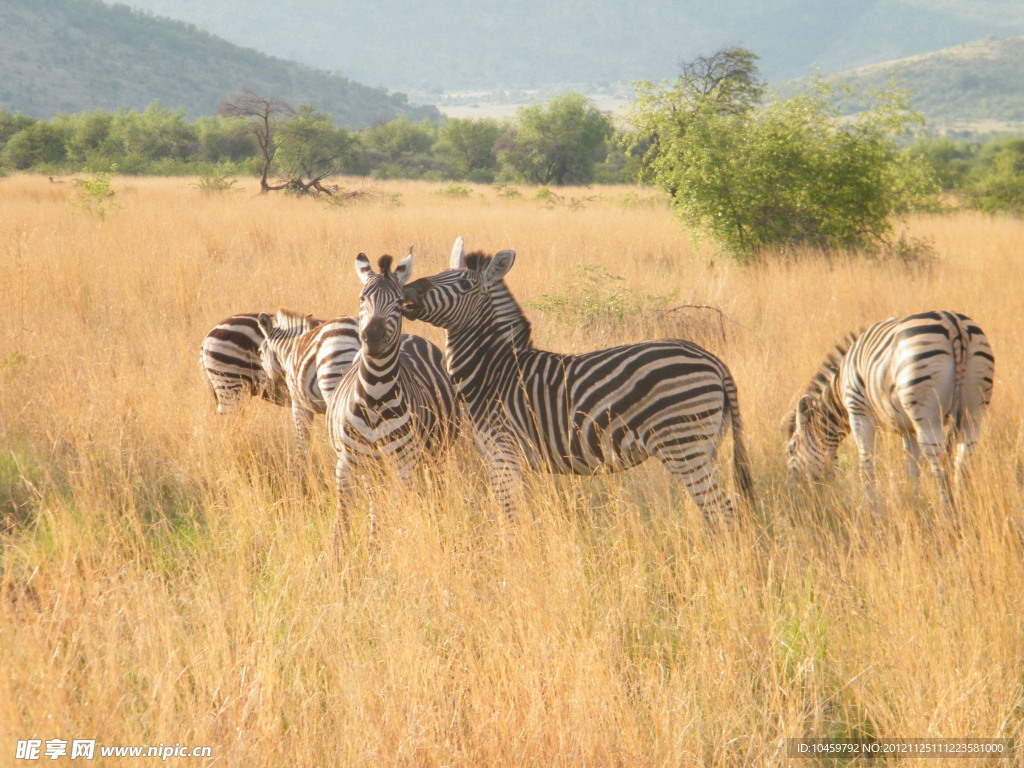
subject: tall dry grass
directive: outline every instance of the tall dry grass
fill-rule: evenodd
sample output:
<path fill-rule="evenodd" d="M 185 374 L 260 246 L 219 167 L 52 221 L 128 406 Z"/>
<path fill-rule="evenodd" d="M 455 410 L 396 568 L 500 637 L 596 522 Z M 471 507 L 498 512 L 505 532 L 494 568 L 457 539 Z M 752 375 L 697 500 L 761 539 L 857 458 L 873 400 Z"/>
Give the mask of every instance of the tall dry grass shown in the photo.
<path fill-rule="evenodd" d="M 468 199 L 439 194 L 440 185 L 379 183 L 343 207 L 244 191 L 207 197 L 183 180 L 116 179 L 120 209 L 100 219 L 70 205 L 75 189 L 33 177 L 0 179 L 0 672 L 0 764 L 12 764 L 17 739 L 94 738 L 101 744 L 209 744 L 212 765 L 627 766 L 784 764 L 785 738 L 802 736 L 1021 737 L 1024 667 L 1021 456 L 1023 223 L 968 213 L 912 219 L 907 234 L 930 240 L 937 255 L 930 267 L 813 256 L 742 269 L 693 244 L 652 192 L 615 188 L 566 191 L 559 206 L 478 187 Z M 761 506 L 737 531 L 709 536 L 687 496 L 658 465 L 597 479 L 530 477 L 530 514 L 512 527 L 497 515 L 478 459 L 464 446 L 409 492 L 388 487 L 369 491 L 338 558 L 332 553 L 333 501 L 322 421 L 317 425 L 318 467 L 305 477 L 297 471 L 288 413 L 257 401 L 232 418 L 218 417 L 197 365 L 199 342 L 227 314 L 286 306 L 326 317 L 355 312 L 358 285 L 351 262 L 356 252 L 401 254 L 414 243 L 418 276 L 442 269 L 457 234 L 472 248 L 518 250 L 509 285 L 524 303 L 562 290 L 577 264 L 603 265 L 622 288 L 722 310 L 682 309 L 616 321 L 595 310 L 546 315 L 529 307 L 538 345 L 568 352 L 656 336 L 690 336 L 724 358 L 737 378 Z M 865 510 L 849 445 L 834 484 L 811 492 L 785 489 L 780 421 L 836 337 L 871 322 L 928 308 L 956 308 L 980 321 L 997 353 L 995 397 L 958 527 L 938 512 L 936 487 L 926 476 L 918 497 L 907 492 L 897 441 L 883 441 L 880 466 L 888 501 L 883 515 Z M 371 499 L 379 516 L 371 538 L 363 515 Z M 438 332 L 417 322 L 406 328 L 442 343 Z"/>

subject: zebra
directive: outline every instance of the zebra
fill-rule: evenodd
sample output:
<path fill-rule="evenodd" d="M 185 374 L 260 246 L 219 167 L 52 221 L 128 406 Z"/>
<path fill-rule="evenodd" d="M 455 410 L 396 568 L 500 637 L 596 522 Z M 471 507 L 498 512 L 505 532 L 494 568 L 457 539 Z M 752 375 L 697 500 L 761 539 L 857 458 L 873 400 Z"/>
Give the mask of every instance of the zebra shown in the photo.
<path fill-rule="evenodd" d="M 839 443 L 852 432 L 858 449 L 862 476 L 869 498 L 875 500 L 874 441 L 876 429 L 894 430 L 902 437 L 907 456 L 908 471 L 916 488 L 922 452 L 938 481 L 945 507 L 955 509 L 949 467 L 954 442 L 956 446 L 955 479 L 961 484 L 965 460 L 974 450 L 993 389 L 994 357 L 987 338 L 978 324 L 965 315 L 949 311 L 929 311 L 903 318 L 888 318 L 842 340 L 825 360 L 785 423 L 789 438 L 787 463 L 791 477 L 817 479 L 830 471 L 836 460 Z M 948 443 L 944 434 L 946 424 L 949 428 Z"/>
<path fill-rule="evenodd" d="M 682 340 L 645 341 L 576 355 L 559 354 L 534 348 L 531 338 L 531 325 L 503 280 L 515 261 L 515 250 L 503 250 L 490 257 L 479 251 L 467 256 L 460 236 L 451 253 L 450 269 L 406 285 L 403 312 L 407 318 L 425 321 L 446 330 L 446 364 L 458 390 L 468 407 L 474 426 L 476 447 L 487 465 L 490 482 L 503 511 L 511 520 L 519 507 L 524 463 L 533 469 L 573 475 L 628 469 L 654 455 L 684 484 L 708 523 L 734 518 L 733 502 L 718 484 L 717 451 L 731 423 L 733 429 L 735 478 L 740 491 L 752 507 L 753 485 L 743 439 L 736 384 L 726 364 L 696 344 Z"/>
<path fill-rule="evenodd" d="M 263 338 L 258 351 L 264 377 L 275 388 L 283 387 L 291 404 L 298 454 L 303 457 L 309 454 L 309 435 L 314 415 L 326 413 L 328 398 L 352 365 L 360 348 L 357 317 L 341 317 L 326 321 L 319 321 L 281 307 L 274 318 L 263 312 L 256 319 Z M 402 334 L 400 338 L 401 354 L 410 365 L 442 355 L 435 346 L 421 337 Z"/>
<path fill-rule="evenodd" d="M 341 317 L 322 322 L 281 307 L 274 318 L 264 312 L 257 317 L 257 326 L 262 335 L 258 355 L 263 375 L 274 389 L 283 388 L 290 402 L 299 456 L 309 456 L 309 435 L 314 415 L 325 413 L 327 398 L 351 366 L 359 349 L 358 322 L 354 317 Z"/>
<path fill-rule="evenodd" d="M 244 395 L 259 397 L 277 405 L 289 405 L 289 395 L 284 382 L 272 382 L 267 379 L 260 360 L 259 349 L 264 337 L 258 323 L 259 313 L 242 313 L 228 317 L 213 327 L 203 339 L 200 352 L 200 365 L 213 394 L 219 414 L 228 414 L 236 412 Z M 315 325 L 321 322 L 309 316 L 310 323 Z"/>
<path fill-rule="evenodd" d="M 384 254 L 378 261 L 379 274 L 374 272 L 366 255 L 360 252 L 355 259 L 356 272 L 364 286 L 360 294 L 359 327 L 360 348 L 354 363 L 327 401 L 327 420 L 329 441 L 336 455 L 339 522 L 347 527 L 347 511 L 352 496 L 352 474 L 370 462 L 393 461 L 399 477 L 406 484 L 410 483 L 415 465 L 425 454 L 447 446 L 455 438 L 458 403 L 455 389 L 445 370 L 443 355 L 437 347 L 418 337 L 408 337 L 416 346 L 401 342 L 403 287 L 412 271 L 413 256 L 411 248 L 409 254 L 392 270 L 393 257 Z"/>

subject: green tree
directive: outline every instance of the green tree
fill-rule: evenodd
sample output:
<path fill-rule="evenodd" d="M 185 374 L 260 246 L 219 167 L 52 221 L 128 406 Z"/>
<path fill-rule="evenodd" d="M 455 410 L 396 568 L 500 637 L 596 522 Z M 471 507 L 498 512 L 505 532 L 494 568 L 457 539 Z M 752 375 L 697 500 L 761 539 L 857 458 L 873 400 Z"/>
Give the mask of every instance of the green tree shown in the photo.
<path fill-rule="evenodd" d="M 287 180 L 285 186 L 293 191 L 308 192 L 316 190 L 330 195 L 330 190 L 321 185 L 324 179 L 344 172 L 355 156 L 358 143 L 356 137 L 347 130 L 333 126 L 333 118 L 328 114 L 319 112 L 311 105 L 304 105 L 291 117 L 280 125 L 275 138 L 276 148 L 276 161 Z"/>
<path fill-rule="evenodd" d="M 740 82 L 732 86 L 719 80 L 705 84 L 683 78 L 661 86 L 638 83 L 638 97 L 629 114 L 633 130 L 625 135 L 626 146 L 641 153 L 644 174 L 670 193 L 674 212 L 688 225 L 709 233 L 735 257 L 744 259 L 770 248 L 807 245 L 829 250 L 884 245 L 894 216 L 901 214 L 934 189 L 928 168 L 900 150 L 895 139 L 920 118 L 906 107 L 906 95 L 894 88 L 876 95 L 874 103 L 853 122 L 840 120 L 835 91 L 822 83 L 816 92 L 760 106 L 755 103 L 761 87 L 748 66 L 734 70 Z"/>
<path fill-rule="evenodd" d="M 436 126 L 428 121 L 413 123 L 404 116 L 367 128 L 361 134 L 363 142 L 368 152 L 368 162 L 375 175 L 383 178 L 420 177 L 436 169 L 437 162 L 431 153 L 438 136 Z"/>
<path fill-rule="evenodd" d="M 16 170 L 22 170 L 40 166 L 51 166 L 60 164 L 66 159 L 64 134 L 55 126 L 43 121 L 36 121 L 12 135 L 3 148 L 2 157 L 6 167 Z"/>
<path fill-rule="evenodd" d="M 961 186 L 965 178 L 974 165 L 978 154 L 978 145 L 973 142 L 952 139 L 948 137 L 923 137 L 916 140 L 907 151 L 911 157 L 919 160 L 930 167 L 942 190 L 951 191 Z"/>
<path fill-rule="evenodd" d="M 443 159 L 451 177 L 483 182 L 492 182 L 498 165 L 494 150 L 495 145 L 507 128 L 499 121 L 492 119 L 450 119 L 440 127 L 437 151 Z"/>
<path fill-rule="evenodd" d="M 244 119 L 223 117 L 197 118 L 195 125 L 197 144 L 197 158 L 205 163 L 238 163 L 246 161 L 257 156 L 259 151 L 255 138 L 247 131 Z"/>
<path fill-rule="evenodd" d="M 499 145 L 498 158 L 505 176 L 544 185 L 589 184 L 593 179 L 595 163 L 600 162 L 607 153 L 606 141 L 614 134 L 611 119 L 603 113 L 584 96 L 577 93 L 565 93 L 544 104 L 532 105 L 518 109 L 515 128 Z"/>
<path fill-rule="evenodd" d="M 980 152 L 975 166 L 964 179 L 963 190 L 968 204 L 985 212 L 1003 212 L 1024 213 L 1024 138 L 1007 138 L 988 142 Z"/>
<path fill-rule="evenodd" d="M 126 164 L 125 170 L 132 166 L 146 164 L 156 160 L 184 160 L 195 152 L 197 144 L 193 126 L 186 121 L 184 110 L 169 110 L 162 107 L 159 101 L 154 101 L 141 112 L 134 110 L 116 112 L 109 127 L 110 137 L 117 147 Z"/>
<path fill-rule="evenodd" d="M 0 148 L 2 148 L 13 135 L 35 123 L 37 119 L 25 115 L 19 112 L 15 113 L 10 112 L 6 109 L 0 107 Z"/>
<path fill-rule="evenodd" d="M 113 121 L 112 113 L 101 110 L 95 110 L 77 114 L 56 116 L 52 122 L 61 126 L 66 138 L 66 152 L 68 160 L 78 166 L 99 165 L 106 167 L 117 161 L 119 150 L 111 136 L 111 128 Z"/>

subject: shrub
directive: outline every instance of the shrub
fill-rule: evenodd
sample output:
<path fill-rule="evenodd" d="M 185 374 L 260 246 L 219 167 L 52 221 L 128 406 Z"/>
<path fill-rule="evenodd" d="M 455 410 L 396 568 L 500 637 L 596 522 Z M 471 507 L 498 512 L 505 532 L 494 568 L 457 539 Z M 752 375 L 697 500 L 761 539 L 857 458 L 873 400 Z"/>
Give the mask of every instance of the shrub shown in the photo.
<path fill-rule="evenodd" d="M 709 69 L 667 85 L 637 84 L 640 95 L 630 114 L 634 129 L 624 139 L 628 148 L 643 154 L 643 174 L 670 193 L 672 209 L 684 223 L 710 235 L 737 259 L 744 260 L 761 253 L 805 244 L 828 251 L 883 246 L 892 232 L 892 219 L 925 199 L 936 188 L 927 167 L 900 150 L 895 139 L 920 117 L 906 108 L 906 95 L 895 88 L 875 95 L 875 103 L 853 121 L 841 121 L 835 90 L 822 82 L 815 92 L 759 106 L 753 97 L 761 92 L 753 78 L 749 53 L 740 49 L 733 67 Z M 721 83 L 731 77 L 741 81 L 730 88 Z"/>
<path fill-rule="evenodd" d="M 119 208 L 119 204 L 115 200 L 116 192 L 111 185 L 112 172 L 99 172 L 88 178 L 74 180 L 78 194 L 70 203 L 79 209 L 102 218 L 108 213 Z"/>

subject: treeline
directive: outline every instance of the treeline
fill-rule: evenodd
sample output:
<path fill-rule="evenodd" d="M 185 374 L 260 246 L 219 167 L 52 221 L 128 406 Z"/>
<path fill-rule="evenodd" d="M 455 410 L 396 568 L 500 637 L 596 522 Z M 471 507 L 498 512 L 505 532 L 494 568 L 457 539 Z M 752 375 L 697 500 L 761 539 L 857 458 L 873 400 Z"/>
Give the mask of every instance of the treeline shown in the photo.
<path fill-rule="evenodd" d="M 565 94 L 545 104 L 522 108 L 514 120 L 462 119 L 411 121 L 405 116 L 356 131 L 335 125 L 332 117 L 309 106 L 294 110 L 290 106 L 267 115 L 271 160 L 270 173 L 284 179 L 309 173 L 360 175 L 383 179 L 400 178 L 481 182 L 514 181 L 547 185 L 615 183 L 629 180 L 622 151 L 616 147 L 613 120 L 579 94 Z M 0 109 L 0 170 L 46 173 L 107 172 L 142 175 L 261 175 L 265 159 L 260 143 L 258 114 L 228 114 L 188 121 L 183 110 L 168 110 L 155 101 L 146 109 L 59 114 L 47 121 Z M 307 167 L 311 157 L 321 164 L 315 170 Z"/>
<path fill-rule="evenodd" d="M 639 163 L 634 153 L 622 150 L 622 130 L 579 94 L 568 94 L 521 111 L 515 120 L 471 119 L 413 122 L 404 117 L 357 131 L 332 126 L 329 116 L 316 115 L 331 131 L 347 140 L 337 172 L 379 178 L 404 178 L 477 182 L 520 181 L 545 185 L 636 182 Z M 167 110 L 156 101 L 143 111 L 97 111 L 58 115 L 47 121 L 0 109 L 0 170 L 56 174 L 112 171 L 142 175 L 259 175 L 262 164 L 260 149 L 246 118 L 219 116 L 187 120 L 182 110 Z M 1024 139 L 1009 137 L 975 140 L 926 137 L 919 138 L 904 151 L 928 165 L 942 190 L 957 197 L 960 203 L 987 211 L 1024 211 Z M 289 137 L 288 123 L 309 118 L 301 109 L 282 123 L 281 138 Z"/>
<path fill-rule="evenodd" d="M 806 246 L 826 252 L 881 251 L 904 257 L 924 251 L 897 238 L 893 221 L 911 210 L 943 210 L 952 204 L 1024 214 L 1024 138 L 1001 138 L 980 142 L 926 136 L 921 116 L 908 107 L 907 93 L 895 88 L 871 95 L 871 104 L 853 119 L 844 119 L 829 86 L 789 98 L 769 98 L 752 51 L 729 48 L 682 64 L 679 77 L 667 83 L 636 82 L 637 98 L 619 124 L 580 94 L 570 93 L 518 110 L 513 120 L 459 119 L 415 122 L 406 116 L 359 130 L 336 126 L 332 116 L 310 105 L 299 107 L 246 90 L 221 104 L 218 116 L 188 121 L 183 113 L 154 103 L 144 110 L 63 114 L 44 121 L 0 110 L 0 163 L 5 170 L 55 174 L 77 172 L 204 176 L 215 181 L 241 175 L 258 176 L 262 190 L 333 195 L 330 177 L 340 175 L 556 186 L 598 183 L 649 183 L 667 192 L 673 213 L 691 229 L 709 234 L 732 256 L 743 261 Z"/>
<path fill-rule="evenodd" d="M 922 161 L 930 168 L 941 190 L 948 195 L 952 195 L 959 204 L 987 212 L 1001 212 L 1024 213 L 1024 138 L 1005 136 L 981 141 L 974 141 L 944 137 L 921 137 L 907 150 L 909 155 Z"/>

